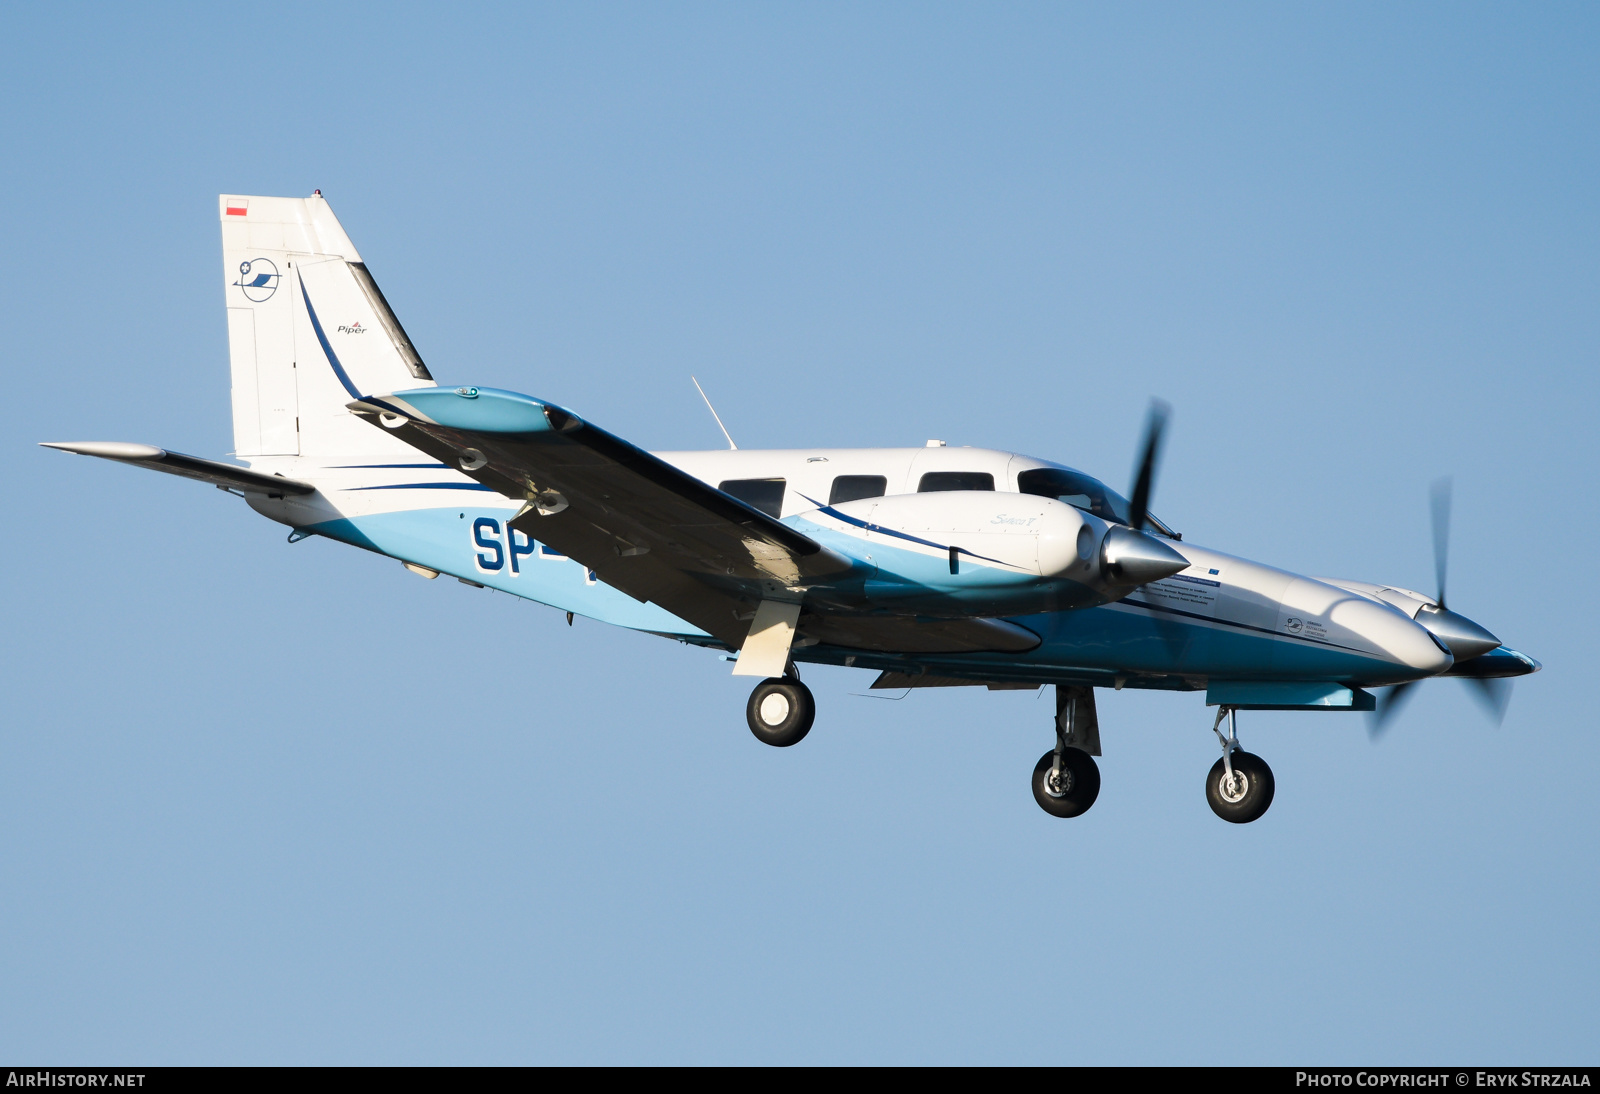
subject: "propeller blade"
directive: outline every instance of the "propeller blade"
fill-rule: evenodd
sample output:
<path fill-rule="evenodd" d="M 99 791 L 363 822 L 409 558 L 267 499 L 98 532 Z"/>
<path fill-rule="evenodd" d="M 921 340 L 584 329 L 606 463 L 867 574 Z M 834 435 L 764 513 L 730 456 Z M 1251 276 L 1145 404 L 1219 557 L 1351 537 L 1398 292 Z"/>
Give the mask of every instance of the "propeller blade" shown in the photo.
<path fill-rule="evenodd" d="M 1446 608 L 1445 594 L 1453 481 L 1449 476 L 1434 481 L 1431 488 L 1431 508 L 1434 557 L 1436 573 L 1437 599 L 1440 608 Z"/>
<path fill-rule="evenodd" d="M 1490 715 L 1497 728 L 1502 724 L 1510 700 L 1513 684 L 1512 680 L 1501 678 L 1465 678 L 1465 682 L 1469 684 L 1475 697 Z"/>
<path fill-rule="evenodd" d="M 1378 696 L 1375 710 L 1369 721 L 1369 737 L 1376 742 L 1386 730 L 1409 696 L 1410 692 L 1419 681 L 1411 681 L 1393 686 Z"/>
<path fill-rule="evenodd" d="M 1149 502 L 1153 489 L 1155 472 L 1158 464 L 1163 433 L 1171 411 L 1170 405 L 1160 399 L 1153 399 L 1147 417 L 1142 451 L 1130 500 L 1129 526 L 1138 531 L 1143 530 L 1147 520 Z"/>

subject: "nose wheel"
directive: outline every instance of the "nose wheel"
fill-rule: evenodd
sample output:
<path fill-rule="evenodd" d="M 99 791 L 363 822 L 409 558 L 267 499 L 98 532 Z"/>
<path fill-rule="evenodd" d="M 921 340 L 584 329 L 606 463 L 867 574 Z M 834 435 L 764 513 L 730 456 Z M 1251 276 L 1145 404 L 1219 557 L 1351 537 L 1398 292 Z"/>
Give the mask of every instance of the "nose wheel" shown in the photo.
<path fill-rule="evenodd" d="M 815 713 L 814 699 L 809 689 L 794 676 L 766 679 L 755 687 L 747 704 L 747 721 L 754 736 L 763 743 L 777 747 L 787 747 L 802 741 L 812 726 Z"/>
<path fill-rule="evenodd" d="M 1224 706 L 1219 708 L 1213 728 L 1224 754 L 1212 767 L 1207 777 L 1206 788 L 1207 801 L 1214 813 L 1225 821 L 1242 824 L 1251 822 L 1262 816 L 1271 805 L 1275 790 L 1274 776 L 1264 760 L 1241 749 L 1237 738 L 1236 709 Z M 1220 727 L 1226 717 L 1230 731 L 1224 736 Z"/>

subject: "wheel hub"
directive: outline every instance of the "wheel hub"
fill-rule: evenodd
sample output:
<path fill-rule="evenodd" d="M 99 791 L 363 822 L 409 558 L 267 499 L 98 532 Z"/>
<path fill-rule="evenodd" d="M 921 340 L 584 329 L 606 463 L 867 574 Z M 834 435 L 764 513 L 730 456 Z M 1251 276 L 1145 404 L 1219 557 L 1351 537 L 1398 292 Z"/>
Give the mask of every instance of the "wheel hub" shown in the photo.
<path fill-rule="evenodd" d="M 1242 772 L 1235 769 L 1231 778 L 1225 771 L 1219 779 L 1219 795 L 1230 804 L 1236 804 L 1244 799 L 1249 793 L 1249 778 Z"/>
<path fill-rule="evenodd" d="M 1051 797 L 1063 797 L 1072 791 L 1074 776 L 1070 769 L 1062 766 L 1058 769 L 1054 768 L 1047 770 L 1044 776 L 1044 791 Z"/>
<path fill-rule="evenodd" d="M 774 727 L 780 726 L 789 716 L 791 705 L 788 697 L 779 692 L 773 692 L 762 699 L 758 707 L 759 716 L 766 725 Z"/>

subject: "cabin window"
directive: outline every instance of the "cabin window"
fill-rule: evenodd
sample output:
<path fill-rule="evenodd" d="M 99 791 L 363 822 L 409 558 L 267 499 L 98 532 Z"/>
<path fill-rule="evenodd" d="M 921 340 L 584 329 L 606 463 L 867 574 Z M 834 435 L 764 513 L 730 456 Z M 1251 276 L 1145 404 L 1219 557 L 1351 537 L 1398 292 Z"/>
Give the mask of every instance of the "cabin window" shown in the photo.
<path fill-rule="evenodd" d="M 954 471 L 956 472 L 928 472 L 921 477 L 918 492 L 960 491 L 991 491 L 995 490 L 993 474 L 987 473 Z"/>
<path fill-rule="evenodd" d="M 847 502 L 884 496 L 886 492 L 887 480 L 885 476 L 859 475 L 842 475 L 834 478 L 829 497 L 829 505 L 835 505 Z"/>
<path fill-rule="evenodd" d="M 727 480 L 719 483 L 719 489 L 774 518 L 778 518 L 781 514 L 786 482 L 783 478 Z"/>

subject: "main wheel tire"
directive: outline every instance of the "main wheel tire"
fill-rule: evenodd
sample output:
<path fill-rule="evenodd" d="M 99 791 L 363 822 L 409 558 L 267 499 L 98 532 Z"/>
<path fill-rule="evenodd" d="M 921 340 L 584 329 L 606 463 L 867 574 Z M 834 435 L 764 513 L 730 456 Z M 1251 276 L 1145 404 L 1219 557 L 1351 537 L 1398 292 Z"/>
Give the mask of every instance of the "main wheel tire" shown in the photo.
<path fill-rule="evenodd" d="M 1252 822 L 1264 814 L 1272 802 L 1275 791 L 1275 781 L 1270 767 L 1259 756 L 1236 750 L 1230 758 L 1235 776 L 1235 784 L 1229 785 L 1226 767 L 1221 758 L 1215 763 L 1207 777 L 1206 792 L 1209 806 L 1223 820 L 1240 824 Z"/>
<path fill-rule="evenodd" d="M 786 747 L 796 744 L 806 736 L 812 726 L 815 713 L 814 699 L 808 688 L 796 679 L 786 677 L 766 679 L 754 689 L 747 704 L 747 721 L 754 736 L 763 743 L 777 747 Z"/>
<path fill-rule="evenodd" d="M 1079 816 L 1093 805 L 1099 793 L 1101 782 L 1098 766 L 1089 754 L 1077 748 L 1066 748 L 1062 754 L 1060 781 L 1052 781 L 1051 776 L 1055 763 L 1055 751 L 1045 753 L 1034 769 L 1032 780 L 1033 795 L 1040 807 L 1053 816 L 1067 818 Z"/>

